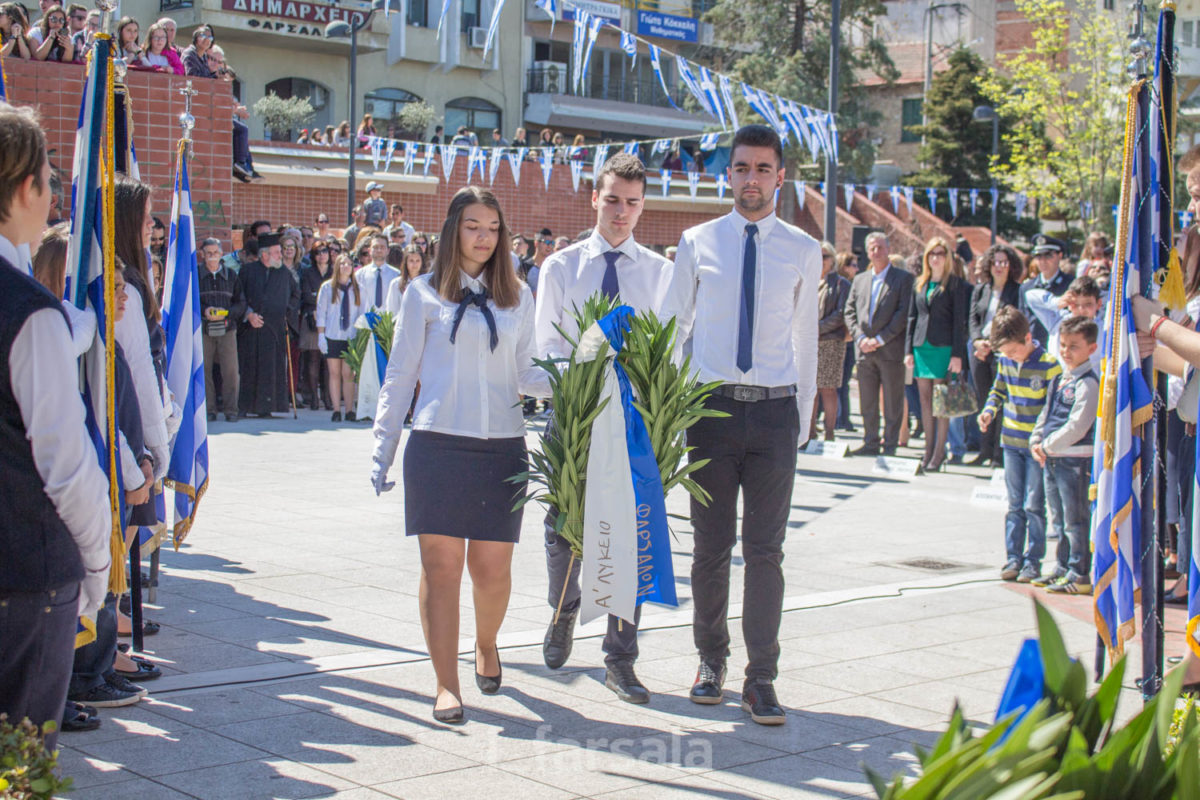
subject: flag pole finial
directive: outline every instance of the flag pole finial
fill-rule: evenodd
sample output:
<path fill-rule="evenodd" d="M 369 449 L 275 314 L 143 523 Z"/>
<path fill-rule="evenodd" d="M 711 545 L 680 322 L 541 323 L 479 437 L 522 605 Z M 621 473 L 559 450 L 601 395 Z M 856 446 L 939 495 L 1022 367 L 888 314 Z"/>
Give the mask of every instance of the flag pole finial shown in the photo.
<path fill-rule="evenodd" d="M 118 6 L 118 0 L 96 0 L 96 6 L 101 12 L 101 19 L 100 30 L 108 35 L 112 33 L 113 14 Z"/>

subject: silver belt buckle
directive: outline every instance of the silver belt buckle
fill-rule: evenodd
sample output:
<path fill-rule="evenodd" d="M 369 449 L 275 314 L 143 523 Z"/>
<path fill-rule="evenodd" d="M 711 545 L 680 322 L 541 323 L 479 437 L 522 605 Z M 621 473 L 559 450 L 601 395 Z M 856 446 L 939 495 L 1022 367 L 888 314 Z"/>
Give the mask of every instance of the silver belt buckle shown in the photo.
<path fill-rule="evenodd" d="M 755 387 L 738 385 L 733 388 L 734 399 L 743 402 L 756 402 L 760 399 L 759 394 Z"/>

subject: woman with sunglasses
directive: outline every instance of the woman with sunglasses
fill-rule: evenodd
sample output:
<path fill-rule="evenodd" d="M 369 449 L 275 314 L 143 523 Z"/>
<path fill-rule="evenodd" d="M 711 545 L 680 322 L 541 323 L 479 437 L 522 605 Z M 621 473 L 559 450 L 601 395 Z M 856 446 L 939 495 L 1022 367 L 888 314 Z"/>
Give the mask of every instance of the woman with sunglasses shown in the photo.
<path fill-rule="evenodd" d="M 834 441 L 838 410 L 838 390 L 842 383 L 846 343 L 848 331 L 844 320 L 844 310 L 852 285 L 836 270 L 836 252 L 830 243 L 824 241 L 821 246 L 822 252 L 822 277 L 818 289 L 819 328 L 817 368 L 818 397 L 814 401 L 810 431 L 810 439 L 815 441 L 818 410 L 824 409 L 824 441 Z"/>
<path fill-rule="evenodd" d="M 961 279 L 953 273 L 953 250 L 945 238 L 933 237 L 924 248 L 921 273 L 915 282 L 908 317 L 905 365 L 913 369 L 918 389 L 926 449 L 921 464 L 923 471 L 932 472 L 940 470 L 945 459 L 950 418 L 933 418 L 933 389 L 935 384 L 945 384 L 949 375 L 959 375 L 966 363 L 968 303 Z"/>
<path fill-rule="evenodd" d="M 41 35 L 41 43 L 34 53 L 34 59 L 39 61 L 72 62 L 75 55 L 68 28 L 66 12 L 61 5 L 54 5 L 48 9 L 37 27 Z"/>
<path fill-rule="evenodd" d="M 331 265 L 333 261 L 328 243 L 318 239 L 309 251 L 308 264 L 302 268 L 300 284 L 300 332 L 299 341 L 301 374 L 303 385 L 303 393 L 311 410 L 319 410 L 322 400 L 327 411 L 332 409 L 328 380 L 328 371 L 324 354 L 320 348 L 316 313 L 320 287 L 331 278 Z"/>
<path fill-rule="evenodd" d="M 182 58 L 186 76 L 208 78 L 217 78 L 216 73 L 209 67 L 205 56 L 215 41 L 211 27 L 201 25 L 192 33 L 192 44 L 184 50 Z"/>

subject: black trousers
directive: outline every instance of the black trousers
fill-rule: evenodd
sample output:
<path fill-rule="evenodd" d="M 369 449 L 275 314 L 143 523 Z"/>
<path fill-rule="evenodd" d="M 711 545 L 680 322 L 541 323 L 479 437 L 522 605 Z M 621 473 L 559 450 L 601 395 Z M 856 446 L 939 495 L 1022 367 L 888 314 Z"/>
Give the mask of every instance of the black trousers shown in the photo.
<path fill-rule="evenodd" d="M 79 597 L 79 583 L 71 583 L 54 590 L 42 592 L 0 594 L 0 711 L 16 722 L 27 716 L 39 728 L 47 721 L 61 723 L 72 666 Z M 45 746 L 50 752 L 56 748 L 56 731 L 45 736 Z"/>
<path fill-rule="evenodd" d="M 710 462 L 691 475 L 712 497 L 707 507 L 692 498 L 691 513 L 694 535 L 694 556 L 691 575 L 694 612 L 694 642 L 703 660 L 720 663 L 729 656 L 728 610 L 731 555 L 737 540 L 737 503 L 739 488 L 743 497 L 742 555 L 745 566 L 742 629 L 748 655 L 747 678 L 775 679 L 780 651 L 778 638 L 784 589 L 782 551 L 794 484 L 800 421 L 795 397 L 749 403 L 713 395 L 707 406 L 731 415 L 726 418 L 702 418 L 687 431 L 690 462 L 708 458 Z"/>
<path fill-rule="evenodd" d="M 96 637 L 94 641 L 76 649 L 74 653 L 73 668 L 69 684 L 68 697 L 74 697 L 83 694 L 105 682 L 106 677 L 114 672 L 114 662 L 117 650 L 118 627 L 117 620 L 117 596 L 110 592 L 107 596 L 104 604 L 97 613 L 96 624 Z"/>
<path fill-rule="evenodd" d="M 986 402 L 995 378 L 995 356 L 990 354 L 986 360 L 981 361 L 972 356 L 970 360 L 970 368 L 981 410 Z M 1001 421 L 997 419 L 981 435 L 979 454 L 984 458 L 993 458 L 997 453 Z"/>

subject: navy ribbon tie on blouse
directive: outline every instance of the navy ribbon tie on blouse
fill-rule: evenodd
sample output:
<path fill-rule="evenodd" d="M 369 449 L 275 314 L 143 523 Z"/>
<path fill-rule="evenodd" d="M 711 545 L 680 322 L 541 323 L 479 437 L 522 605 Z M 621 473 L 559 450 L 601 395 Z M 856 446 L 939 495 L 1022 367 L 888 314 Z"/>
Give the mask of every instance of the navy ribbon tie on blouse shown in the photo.
<path fill-rule="evenodd" d="M 340 314 L 340 324 L 343 331 L 348 331 L 350 326 L 350 310 L 349 299 L 350 287 L 347 283 L 345 286 L 340 287 L 342 294 Z"/>
<path fill-rule="evenodd" d="M 498 344 L 498 334 L 495 319 L 491 309 L 487 305 L 489 294 L 486 289 L 477 293 L 468 288 L 463 288 L 462 293 L 462 298 L 455 313 L 450 336 L 451 343 L 455 343 L 458 328 L 468 307 L 472 305 L 477 306 L 482 313 L 489 328 L 490 340 L 490 348 L 493 352 Z"/>

